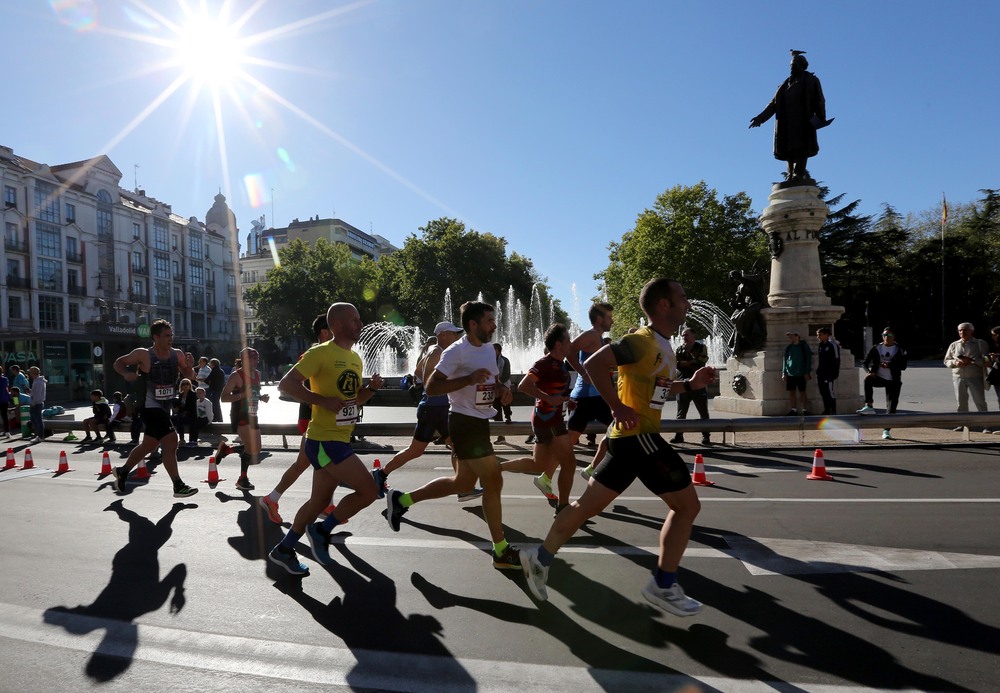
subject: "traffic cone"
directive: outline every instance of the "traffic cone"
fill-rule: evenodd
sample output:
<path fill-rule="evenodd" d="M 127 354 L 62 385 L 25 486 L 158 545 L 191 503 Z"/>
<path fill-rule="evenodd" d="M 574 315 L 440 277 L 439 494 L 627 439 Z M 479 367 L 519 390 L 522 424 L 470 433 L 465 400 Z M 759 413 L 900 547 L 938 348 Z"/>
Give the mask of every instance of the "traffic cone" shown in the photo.
<path fill-rule="evenodd" d="M 141 459 L 138 464 L 136 471 L 133 477 L 136 480 L 148 480 L 151 476 L 149 471 L 145 463 L 145 459 Z M 107 456 L 106 452 L 104 456 Z"/>
<path fill-rule="evenodd" d="M 14 455 L 12 447 L 7 449 L 6 463 L 3 469 L 12 469 L 17 467 L 16 461 Z"/>
<path fill-rule="evenodd" d="M 112 474 L 112 468 L 108 452 L 104 451 L 102 459 L 102 464 L 101 469 L 98 476 L 102 478 L 111 474 Z"/>
<path fill-rule="evenodd" d="M 59 465 L 57 471 L 58 474 L 75 471 L 69 468 L 67 456 L 65 451 L 60 451 Z"/>
<path fill-rule="evenodd" d="M 701 453 L 695 455 L 694 471 L 692 479 L 692 483 L 697 486 L 710 486 L 715 485 L 715 482 L 707 480 L 704 465 L 703 457 Z"/>
<path fill-rule="evenodd" d="M 208 478 L 202 482 L 212 485 L 218 484 L 226 479 L 220 479 L 217 465 L 214 456 L 210 456 L 209 463 Z"/>
<path fill-rule="evenodd" d="M 814 455 L 813 464 L 811 473 L 807 475 L 807 479 L 812 480 L 832 480 L 834 477 L 826 472 L 826 470 L 823 453 L 822 449 L 816 448 Z"/>
<path fill-rule="evenodd" d="M 21 469 L 25 470 L 34 468 L 33 459 L 32 454 L 30 448 L 25 450 L 24 465 Z"/>

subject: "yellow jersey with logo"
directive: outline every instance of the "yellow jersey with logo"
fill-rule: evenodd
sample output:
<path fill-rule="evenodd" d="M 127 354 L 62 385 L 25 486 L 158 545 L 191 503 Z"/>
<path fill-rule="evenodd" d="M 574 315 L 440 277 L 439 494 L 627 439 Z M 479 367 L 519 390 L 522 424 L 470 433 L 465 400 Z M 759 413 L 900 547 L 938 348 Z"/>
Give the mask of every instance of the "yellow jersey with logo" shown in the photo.
<path fill-rule="evenodd" d="M 663 406 L 668 396 L 671 382 L 678 377 L 675 355 L 670 341 L 650 327 L 646 326 L 631 334 L 626 335 L 611 347 L 618 364 L 617 393 L 624 404 L 635 410 L 639 418 L 638 426 L 630 430 L 622 429 L 614 422 L 609 428 L 609 437 L 616 438 L 633 436 L 643 433 L 658 433 L 660 429 L 660 420 Z"/>
<path fill-rule="evenodd" d="M 310 390 L 325 397 L 337 397 L 344 402 L 340 410 L 334 412 L 324 407 L 313 406 L 310 421 L 306 433 L 308 439 L 320 441 L 336 441 L 349 443 L 358 415 L 357 397 L 362 387 L 362 359 L 355 351 L 340 347 L 331 340 L 315 345 L 304 353 L 294 368 L 309 381 Z"/>

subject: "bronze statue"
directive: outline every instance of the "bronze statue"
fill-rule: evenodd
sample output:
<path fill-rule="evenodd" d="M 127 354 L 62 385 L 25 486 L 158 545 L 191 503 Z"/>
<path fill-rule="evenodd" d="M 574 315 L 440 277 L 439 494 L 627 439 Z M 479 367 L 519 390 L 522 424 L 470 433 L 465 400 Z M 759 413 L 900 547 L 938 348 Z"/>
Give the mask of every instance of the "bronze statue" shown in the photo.
<path fill-rule="evenodd" d="M 769 306 L 763 287 L 763 274 L 752 274 L 739 270 L 732 270 L 729 274 L 730 279 L 738 283 L 735 298 L 731 305 L 734 310 L 731 317 L 735 328 L 730 344 L 736 357 L 747 351 L 757 351 L 764 347 L 766 340 L 766 324 L 760 309 Z"/>
<path fill-rule="evenodd" d="M 763 111 L 751 120 L 749 128 L 757 128 L 774 115 L 776 119 L 774 133 L 774 158 L 787 162 L 786 184 L 799 185 L 814 183 L 806 168 L 807 159 L 817 154 L 819 149 L 816 131 L 830 124 L 834 119 L 826 120 L 825 101 L 819 79 L 812 73 L 807 71 L 808 64 L 803 51 L 791 50 L 791 76 L 781 84 L 772 100 Z"/>

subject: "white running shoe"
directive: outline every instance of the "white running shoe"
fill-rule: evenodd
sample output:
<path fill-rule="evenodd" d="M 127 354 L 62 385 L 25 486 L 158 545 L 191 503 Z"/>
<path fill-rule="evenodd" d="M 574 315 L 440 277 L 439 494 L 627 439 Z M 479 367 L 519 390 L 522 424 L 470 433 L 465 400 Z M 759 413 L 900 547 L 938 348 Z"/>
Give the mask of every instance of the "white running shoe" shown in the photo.
<path fill-rule="evenodd" d="M 538 559 L 538 547 L 520 550 L 520 562 L 530 590 L 535 597 L 540 601 L 547 601 L 547 592 L 546 585 L 549 568 L 541 564 Z"/>
<path fill-rule="evenodd" d="M 553 495 L 551 480 L 547 481 L 541 476 L 537 476 L 532 480 L 536 488 L 547 497 Z"/>
<path fill-rule="evenodd" d="M 875 408 L 867 404 L 860 409 L 856 411 L 857 414 L 864 415 L 873 415 L 877 413 Z"/>
<path fill-rule="evenodd" d="M 641 592 L 644 598 L 651 604 L 668 613 L 679 616 L 691 616 L 699 613 L 702 607 L 701 603 L 685 595 L 679 583 L 675 582 L 670 588 L 660 588 L 652 576 L 646 586 L 642 588 Z"/>
<path fill-rule="evenodd" d="M 581 469 L 580 475 L 585 481 L 589 481 L 593 473 L 593 465 L 589 465 L 582 470 Z"/>
<path fill-rule="evenodd" d="M 891 440 L 893 439 L 890 433 L 890 429 L 883 429 L 882 435 L 882 439 L 885 440 Z"/>

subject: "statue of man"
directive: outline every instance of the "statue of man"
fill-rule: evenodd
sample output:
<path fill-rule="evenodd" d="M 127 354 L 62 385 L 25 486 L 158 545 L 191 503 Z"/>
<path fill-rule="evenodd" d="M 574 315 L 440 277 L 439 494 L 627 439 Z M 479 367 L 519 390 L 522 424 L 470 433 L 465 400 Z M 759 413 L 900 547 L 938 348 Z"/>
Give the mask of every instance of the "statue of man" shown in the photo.
<path fill-rule="evenodd" d="M 812 73 L 807 71 L 808 64 L 803 51 L 791 50 L 791 75 L 779 86 L 775 95 L 765 109 L 751 120 L 749 128 L 757 128 L 774 115 L 776 119 L 774 133 L 774 158 L 787 162 L 786 181 L 800 184 L 812 181 L 805 166 L 807 159 L 819 152 L 816 130 L 833 122 L 826 119 L 825 101 L 819 79 Z"/>

